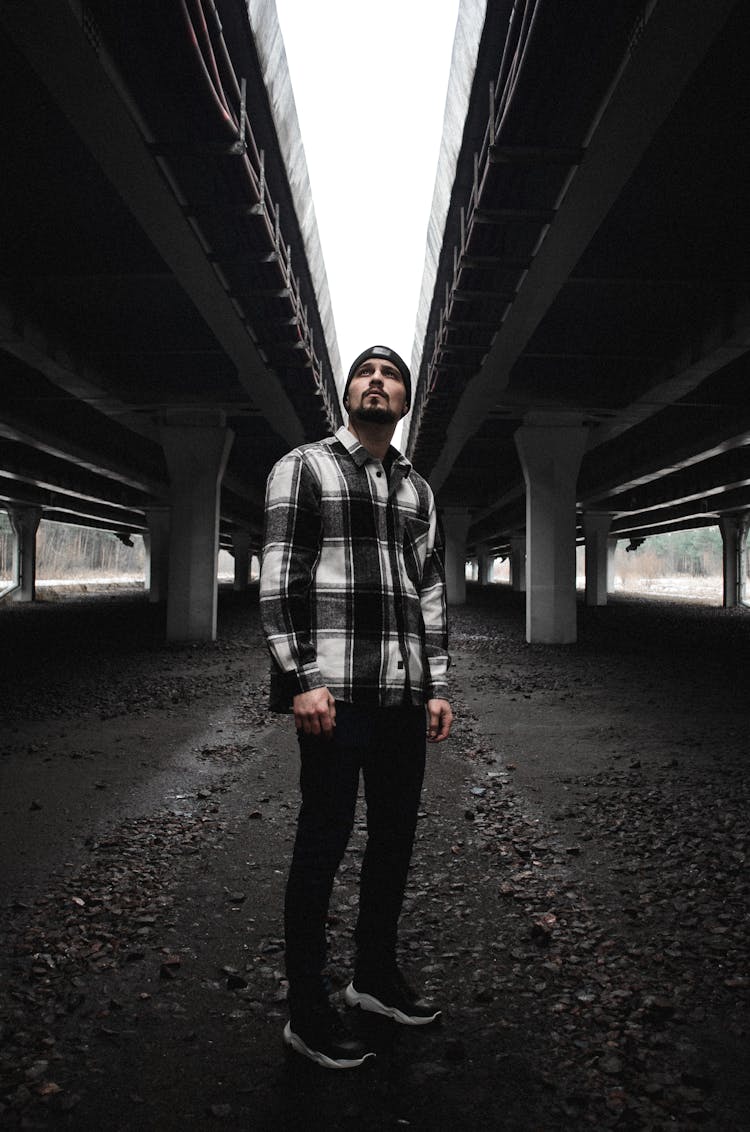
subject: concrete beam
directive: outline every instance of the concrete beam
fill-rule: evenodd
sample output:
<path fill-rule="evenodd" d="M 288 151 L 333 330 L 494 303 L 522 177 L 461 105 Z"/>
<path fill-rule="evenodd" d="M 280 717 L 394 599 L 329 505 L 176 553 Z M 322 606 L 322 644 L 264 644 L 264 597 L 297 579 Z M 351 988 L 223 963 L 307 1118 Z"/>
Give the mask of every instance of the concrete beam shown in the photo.
<path fill-rule="evenodd" d="M 92 504 L 104 503 L 110 507 L 127 511 L 140 509 L 144 503 L 144 493 L 137 493 L 120 483 L 113 489 L 112 482 L 85 469 L 72 462 L 58 460 L 36 450 L 25 449 L 14 453 L 12 467 L 5 468 L 0 474 L 0 482 L 4 483 L 5 489 L 10 491 L 13 484 L 17 484 L 19 494 L 28 488 L 53 495 Z"/>
<path fill-rule="evenodd" d="M 100 413 L 115 420 L 135 433 L 158 443 L 158 431 L 156 425 L 148 415 L 130 411 L 123 401 L 109 388 L 107 382 L 90 367 L 74 358 L 60 343 L 56 336 L 49 336 L 45 330 L 5 298 L 0 298 L 0 350 L 22 362 L 74 397 L 91 405 Z"/>
<path fill-rule="evenodd" d="M 705 332 L 697 348 L 691 347 L 690 352 L 671 366 L 671 371 L 654 384 L 643 397 L 629 404 L 623 414 L 592 428 L 588 448 L 592 450 L 613 439 L 652 416 L 666 406 L 686 396 L 716 372 L 750 352 L 750 301 L 744 298 L 729 327 L 726 321 L 718 322 Z M 750 442 L 750 434 L 745 427 L 734 436 L 717 436 L 713 442 L 704 443 L 698 452 L 692 447 L 674 459 L 674 448 L 670 453 L 672 460 L 668 466 L 655 464 L 652 479 L 668 472 L 707 459 Z M 622 483 L 620 490 L 650 481 L 646 478 Z M 660 454 L 654 453 L 657 462 Z"/>
<path fill-rule="evenodd" d="M 149 494 L 159 494 L 167 488 L 165 483 L 135 467 L 118 462 L 106 453 L 98 452 L 75 441 L 48 430 L 37 423 L 10 413 L 4 409 L 0 423 L 0 437 L 23 444 L 96 474 Z"/>
<path fill-rule="evenodd" d="M 39 507 L 43 509 L 47 518 L 53 518 L 66 523 L 84 526 L 95 526 L 111 530 L 142 530 L 145 525 L 142 514 L 131 510 L 90 503 L 83 504 L 67 499 L 62 493 L 45 491 L 25 485 L 20 488 L 16 481 L 7 480 L 0 475 L 0 503 L 10 506 L 27 507 Z"/>
<path fill-rule="evenodd" d="M 645 485 L 636 486 L 630 481 L 629 486 L 614 493 L 597 490 L 584 496 L 579 494 L 578 504 L 582 510 L 595 509 L 606 499 L 606 510 L 623 516 L 675 506 L 685 505 L 709 498 L 715 498 L 720 508 L 722 496 L 750 486 L 750 456 L 740 446 L 705 461 L 695 462 L 665 476 L 661 473 Z"/>

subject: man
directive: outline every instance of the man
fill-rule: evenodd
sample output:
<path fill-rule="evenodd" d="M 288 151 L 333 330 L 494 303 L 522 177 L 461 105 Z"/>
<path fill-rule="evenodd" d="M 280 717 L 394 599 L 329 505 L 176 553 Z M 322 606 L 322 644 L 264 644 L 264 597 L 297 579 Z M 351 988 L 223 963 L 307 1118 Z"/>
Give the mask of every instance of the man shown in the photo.
<path fill-rule="evenodd" d="M 360 771 L 364 779 L 368 840 L 362 863 L 354 977 L 345 992 L 346 1002 L 414 1026 L 434 1020 L 441 1012 L 418 999 L 401 975 L 396 962 L 397 928 L 412 850 L 425 762 L 425 739 L 438 743 L 449 736 L 453 715 L 446 697 L 448 659 L 445 587 L 434 501 L 430 488 L 390 442 L 399 420 L 408 412 L 411 392 L 409 368 L 391 348 L 373 345 L 358 356 L 349 371 L 343 396 L 350 422 L 333 437 L 295 449 L 277 463 L 269 476 L 260 592 L 263 627 L 272 657 L 271 706 L 276 710 L 293 710 L 301 754 L 301 806 L 285 902 L 286 962 L 291 1016 L 283 1035 L 289 1046 L 330 1069 L 359 1066 L 374 1051 L 349 1033 L 328 999 L 323 974 L 326 958 L 326 918 L 334 877 L 352 831 Z"/>

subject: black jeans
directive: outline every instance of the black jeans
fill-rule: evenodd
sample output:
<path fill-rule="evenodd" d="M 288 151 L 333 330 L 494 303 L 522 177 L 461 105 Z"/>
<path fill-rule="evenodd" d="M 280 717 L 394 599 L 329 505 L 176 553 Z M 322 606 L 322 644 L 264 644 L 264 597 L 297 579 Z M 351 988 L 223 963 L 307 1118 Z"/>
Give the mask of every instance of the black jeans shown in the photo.
<path fill-rule="evenodd" d="M 422 707 L 366 708 L 339 701 L 333 739 L 299 734 L 301 761 L 300 783 L 302 800 L 285 901 L 286 964 L 291 999 L 319 995 L 326 958 L 326 919 L 335 873 L 345 851 L 353 825 L 361 769 L 363 775 L 367 813 L 367 843 L 361 868 L 359 912 L 355 933 L 357 969 L 378 968 L 395 960 L 397 927 L 413 845 L 425 764 L 425 713 Z"/>

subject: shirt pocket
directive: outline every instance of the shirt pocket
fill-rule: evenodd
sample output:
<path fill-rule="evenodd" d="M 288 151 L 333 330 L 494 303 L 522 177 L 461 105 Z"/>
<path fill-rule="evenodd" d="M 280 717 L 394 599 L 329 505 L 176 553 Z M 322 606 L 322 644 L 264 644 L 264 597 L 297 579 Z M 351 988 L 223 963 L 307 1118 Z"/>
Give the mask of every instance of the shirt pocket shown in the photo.
<path fill-rule="evenodd" d="M 426 558 L 430 525 L 430 521 L 417 517 L 410 516 L 404 518 L 402 547 L 405 568 L 408 577 L 416 589 L 420 586 Z"/>

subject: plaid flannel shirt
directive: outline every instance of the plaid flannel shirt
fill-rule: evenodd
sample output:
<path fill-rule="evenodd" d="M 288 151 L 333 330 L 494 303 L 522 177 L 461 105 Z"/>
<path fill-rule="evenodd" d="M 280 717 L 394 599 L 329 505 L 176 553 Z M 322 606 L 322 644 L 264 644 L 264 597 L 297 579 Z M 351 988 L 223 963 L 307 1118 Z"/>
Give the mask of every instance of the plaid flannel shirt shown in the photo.
<path fill-rule="evenodd" d="M 271 708 L 288 711 L 293 695 L 326 685 L 334 698 L 374 706 L 418 705 L 446 694 L 448 664 L 445 580 L 434 499 L 428 484 L 396 450 L 389 477 L 380 461 L 374 458 L 344 426 L 335 436 L 297 448 L 278 461 L 268 478 L 260 592 L 262 624 L 272 657 Z"/>

